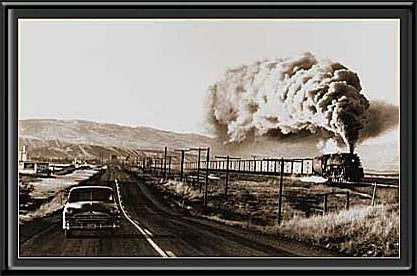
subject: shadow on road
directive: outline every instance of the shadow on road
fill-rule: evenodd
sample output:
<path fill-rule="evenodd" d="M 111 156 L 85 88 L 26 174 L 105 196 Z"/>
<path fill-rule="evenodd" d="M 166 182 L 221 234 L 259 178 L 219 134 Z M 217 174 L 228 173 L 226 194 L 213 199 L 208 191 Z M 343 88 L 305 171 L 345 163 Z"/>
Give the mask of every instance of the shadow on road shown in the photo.
<path fill-rule="evenodd" d="M 79 239 L 101 239 L 105 238 L 112 239 L 128 239 L 143 240 L 147 238 L 144 235 L 140 234 L 136 234 L 114 233 L 83 233 L 79 233 L 73 232 L 70 237 L 66 237 L 66 240 Z M 162 235 L 152 235 L 151 238 L 153 239 L 164 240 L 169 240 L 178 238 L 174 235 L 160 234 Z"/>

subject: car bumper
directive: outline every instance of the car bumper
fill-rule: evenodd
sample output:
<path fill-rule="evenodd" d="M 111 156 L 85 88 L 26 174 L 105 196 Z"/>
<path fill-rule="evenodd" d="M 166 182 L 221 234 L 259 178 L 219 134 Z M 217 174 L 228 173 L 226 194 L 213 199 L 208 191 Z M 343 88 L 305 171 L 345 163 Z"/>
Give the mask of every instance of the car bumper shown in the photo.
<path fill-rule="evenodd" d="M 120 228 L 120 220 L 118 219 L 98 220 L 90 220 L 70 219 L 66 219 L 63 225 L 63 229 L 66 230 L 90 230 L 111 229 L 115 229 Z"/>

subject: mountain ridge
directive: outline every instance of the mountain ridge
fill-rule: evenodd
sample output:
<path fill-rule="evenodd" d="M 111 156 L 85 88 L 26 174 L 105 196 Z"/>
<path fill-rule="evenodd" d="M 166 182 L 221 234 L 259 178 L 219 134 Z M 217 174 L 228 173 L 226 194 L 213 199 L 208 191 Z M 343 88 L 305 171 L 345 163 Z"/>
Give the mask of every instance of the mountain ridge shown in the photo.
<path fill-rule="evenodd" d="M 187 147 L 193 144 L 198 143 L 203 146 L 210 146 L 217 143 L 216 139 L 199 134 L 189 133 L 180 133 L 140 126 L 136 127 L 105 123 L 100 123 L 83 120 L 36 119 L 19 120 L 19 138 L 26 139 L 49 141 L 57 140 L 65 143 L 107 146 L 114 146 L 128 149 L 151 148 L 158 148 L 162 145 L 174 147 Z"/>

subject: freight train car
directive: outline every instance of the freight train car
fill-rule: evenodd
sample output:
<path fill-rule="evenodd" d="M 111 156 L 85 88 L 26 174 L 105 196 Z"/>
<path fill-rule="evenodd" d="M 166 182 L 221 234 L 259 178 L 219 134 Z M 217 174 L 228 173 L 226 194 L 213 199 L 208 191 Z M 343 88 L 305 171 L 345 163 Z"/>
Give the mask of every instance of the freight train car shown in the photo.
<path fill-rule="evenodd" d="M 364 173 L 359 156 L 357 154 L 349 153 L 334 153 L 332 154 L 325 154 L 314 158 L 313 167 L 313 171 L 317 174 L 327 178 L 330 180 L 335 181 L 341 182 L 348 181 L 357 181 L 364 177 Z"/>

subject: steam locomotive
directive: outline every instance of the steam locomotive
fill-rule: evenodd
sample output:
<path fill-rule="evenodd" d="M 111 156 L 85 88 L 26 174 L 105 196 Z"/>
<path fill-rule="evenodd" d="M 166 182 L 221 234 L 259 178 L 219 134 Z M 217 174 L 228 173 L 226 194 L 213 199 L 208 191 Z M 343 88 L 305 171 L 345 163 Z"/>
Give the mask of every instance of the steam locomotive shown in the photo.
<path fill-rule="evenodd" d="M 313 163 L 313 171 L 317 174 L 327 178 L 332 181 L 340 182 L 351 181 L 357 181 L 364 177 L 364 171 L 360 159 L 358 155 L 353 153 L 334 153 L 332 154 L 324 154 L 320 156 L 315 157 Z"/>

